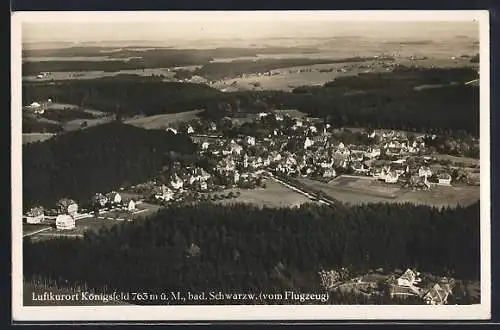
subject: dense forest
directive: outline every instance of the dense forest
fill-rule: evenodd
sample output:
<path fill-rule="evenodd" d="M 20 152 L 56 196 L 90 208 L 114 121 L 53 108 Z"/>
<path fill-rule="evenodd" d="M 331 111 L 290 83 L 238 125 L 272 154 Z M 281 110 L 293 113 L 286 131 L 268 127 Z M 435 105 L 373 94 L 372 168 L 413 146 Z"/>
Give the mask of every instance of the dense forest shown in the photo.
<path fill-rule="evenodd" d="M 31 143 L 23 147 L 23 197 L 24 207 L 28 208 L 34 205 L 53 205 L 59 198 L 69 197 L 79 201 L 86 201 L 94 194 L 98 192 L 107 192 L 123 184 L 133 184 L 143 182 L 149 179 L 161 169 L 169 159 L 171 151 L 181 154 L 190 154 L 194 152 L 195 148 L 188 136 L 174 134 L 167 132 L 143 129 L 116 122 L 112 122 L 83 130 L 66 133 L 42 142 Z"/>
<path fill-rule="evenodd" d="M 52 98 L 55 102 L 79 105 L 107 112 L 115 112 L 119 106 L 124 116 L 140 114 L 151 115 L 155 114 L 179 112 L 196 109 L 206 109 L 206 116 L 214 119 L 233 114 L 265 111 L 275 109 L 297 109 L 311 116 L 324 118 L 335 127 L 348 126 L 378 128 L 391 128 L 423 131 L 434 130 L 442 133 L 450 131 L 463 130 L 477 136 L 479 132 L 479 88 L 474 86 L 466 86 L 462 83 L 477 77 L 477 73 L 473 68 L 426 69 L 399 67 L 394 72 L 363 74 L 357 76 L 337 78 L 321 87 L 297 87 L 292 93 L 280 91 L 243 91 L 231 93 L 223 93 L 206 85 L 186 83 L 163 82 L 158 79 L 148 78 L 121 77 L 86 80 L 63 81 L 51 84 L 37 82 L 33 83 L 23 83 L 23 104 L 29 104 L 34 101 Z M 423 88 L 430 85 L 435 88 Z"/>
<path fill-rule="evenodd" d="M 478 280 L 480 275 L 479 218 L 479 202 L 466 208 L 441 209 L 405 204 L 372 204 L 357 206 L 337 205 L 330 207 L 307 204 L 295 209 L 282 209 L 260 208 L 239 204 L 224 206 L 206 203 L 192 205 L 170 205 L 147 219 L 120 224 L 96 233 L 89 233 L 82 239 L 64 239 L 36 242 L 24 241 L 24 279 L 42 278 L 78 285 L 84 283 L 92 288 L 133 292 L 150 292 L 152 287 L 160 291 L 182 291 L 188 289 L 193 292 L 220 290 L 227 292 L 282 292 L 287 289 L 304 292 L 317 292 L 321 290 L 318 270 L 346 267 L 351 274 L 359 274 L 380 267 L 388 271 L 410 267 L 439 276 L 451 276 L 461 279 Z M 333 295 L 329 303 L 345 303 L 344 298 Z"/>

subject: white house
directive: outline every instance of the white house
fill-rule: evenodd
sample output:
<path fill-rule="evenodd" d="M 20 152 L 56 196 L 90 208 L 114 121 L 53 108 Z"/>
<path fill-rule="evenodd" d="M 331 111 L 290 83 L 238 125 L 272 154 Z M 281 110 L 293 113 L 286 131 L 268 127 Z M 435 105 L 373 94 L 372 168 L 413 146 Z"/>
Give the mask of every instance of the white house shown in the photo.
<path fill-rule="evenodd" d="M 306 137 L 304 144 L 304 149 L 307 149 L 313 145 L 314 145 L 314 141 L 310 139 L 308 138 L 310 137 Z"/>
<path fill-rule="evenodd" d="M 387 173 L 385 177 L 385 182 L 388 183 L 397 183 L 399 176 L 395 171 L 391 171 Z"/>
<path fill-rule="evenodd" d="M 243 150 L 243 147 L 238 144 L 237 145 L 236 143 L 231 145 L 231 152 L 240 155 Z"/>
<path fill-rule="evenodd" d="M 451 183 L 451 175 L 447 173 L 443 173 L 438 175 L 438 183 L 441 185 L 450 185 Z"/>
<path fill-rule="evenodd" d="M 65 199 L 61 199 L 58 203 L 59 209 L 61 213 L 65 213 L 73 217 L 77 216 L 78 208 L 78 204 L 72 200 L 71 199 L 63 198 Z"/>
<path fill-rule="evenodd" d="M 193 127 L 190 125 L 189 125 L 187 129 L 187 134 L 193 134 L 195 132 Z"/>
<path fill-rule="evenodd" d="M 426 304 L 435 305 L 442 305 L 447 303 L 448 298 L 451 293 L 451 288 L 448 286 L 440 286 L 437 282 L 424 296 L 423 298 L 426 303 Z"/>
<path fill-rule="evenodd" d="M 419 274 L 415 272 L 410 269 L 407 269 L 404 274 L 400 276 L 397 280 L 397 284 L 400 286 L 405 286 L 407 287 L 412 286 L 419 282 L 421 280 L 417 277 L 418 275 Z"/>
<path fill-rule="evenodd" d="M 30 210 L 26 216 L 26 222 L 29 224 L 38 224 L 43 222 L 44 220 L 44 209 L 41 207 L 35 207 L 31 209 Z"/>
<path fill-rule="evenodd" d="M 253 146 L 255 145 L 255 137 L 249 136 L 247 136 L 246 141 L 247 144 Z"/>
<path fill-rule="evenodd" d="M 122 200 L 122 198 L 120 194 L 116 192 L 111 192 L 109 195 L 108 199 L 111 203 L 116 204 L 120 204 Z"/>
<path fill-rule="evenodd" d="M 37 109 L 41 107 L 41 104 L 37 102 L 32 102 L 29 107 L 32 109 Z"/>
<path fill-rule="evenodd" d="M 207 182 L 203 180 L 200 180 L 199 183 L 200 190 L 207 190 L 208 186 Z"/>
<path fill-rule="evenodd" d="M 206 141 L 202 143 L 201 146 L 202 150 L 207 150 L 210 144 L 208 143 L 210 142 L 206 142 Z"/>
<path fill-rule="evenodd" d="M 183 182 L 176 174 L 174 178 L 171 182 L 171 184 L 172 188 L 177 190 L 182 189 L 183 185 Z"/>
<path fill-rule="evenodd" d="M 335 169 L 331 168 L 327 168 L 323 173 L 323 177 L 326 178 L 331 178 L 336 176 L 336 172 Z"/>
<path fill-rule="evenodd" d="M 168 132 L 170 132 L 174 134 L 177 134 L 177 130 L 174 128 L 172 128 L 170 127 L 165 130 Z"/>
<path fill-rule="evenodd" d="M 127 209 L 128 211 L 132 211 L 136 210 L 136 204 L 134 200 L 130 200 L 128 204 Z"/>
<path fill-rule="evenodd" d="M 59 230 L 67 230 L 74 229 L 75 227 L 75 219 L 71 216 L 67 214 L 61 214 L 56 217 L 56 228 Z"/>
<path fill-rule="evenodd" d="M 233 181 L 234 183 L 238 183 L 240 179 L 240 175 L 238 171 L 234 171 L 233 174 Z"/>
<path fill-rule="evenodd" d="M 155 197 L 162 200 L 167 201 L 171 200 L 173 197 L 173 193 L 171 189 L 164 185 L 162 185 L 160 193 L 156 194 Z"/>

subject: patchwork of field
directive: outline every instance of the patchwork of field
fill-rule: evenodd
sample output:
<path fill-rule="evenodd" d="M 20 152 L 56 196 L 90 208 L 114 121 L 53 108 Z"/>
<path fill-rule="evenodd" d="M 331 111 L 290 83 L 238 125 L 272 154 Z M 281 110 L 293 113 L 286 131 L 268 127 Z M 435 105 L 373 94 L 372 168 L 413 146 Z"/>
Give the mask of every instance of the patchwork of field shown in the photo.
<path fill-rule="evenodd" d="M 181 112 L 179 113 L 165 114 L 143 117 L 135 117 L 131 119 L 126 120 L 124 123 L 147 129 L 163 129 L 167 128 L 171 124 L 177 122 L 186 121 L 197 118 L 195 117 L 204 110 L 193 110 L 191 111 Z"/>
<path fill-rule="evenodd" d="M 114 72 L 98 71 L 84 71 L 52 72 L 48 75 L 42 78 L 38 78 L 35 76 L 27 76 L 23 77 L 23 81 L 57 81 L 61 80 L 84 79 L 97 79 L 105 77 L 111 77 L 119 75 L 131 75 L 148 76 L 157 75 L 155 76 L 163 75 L 167 79 L 172 78 L 175 73 L 169 68 L 154 68 L 150 69 L 146 68 L 146 69 L 123 70 Z"/>
<path fill-rule="evenodd" d="M 377 203 L 381 202 L 422 204 L 437 207 L 454 207 L 458 205 L 466 206 L 474 203 L 479 200 L 480 194 L 478 186 L 442 186 L 436 185 L 431 187 L 430 191 L 415 191 L 403 188 L 396 184 L 392 185 L 383 183 L 369 177 L 341 176 L 327 183 L 324 183 L 306 178 L 300 179 L 303 184 L 314 189 L 319 189 L 333 198 L 346 203 L 351 204 Z"/>
<path fill-rule="evenodd" d="M 272 70 L 276 75 L 266 76 L 250 75 L 245 77 L 237 78 L 229 78 L 216 83 L 210 86 L 223 90 L 227 89 L 244 90 L 273 90 L 290 91 L 299 86 L 320 86 L 339 77 L 357 75 L 361 73 L 376 72 L 386 72 L 392 70 L 380 62 L 374 61 L 365 61 L 367 62 L 347 63 L 321 64 L 316 64 L 305 66 L 289 67 Z M 414 65 L 425 68 L 434 67 L 463 67 L 466 63 L 462 60 L 453 60 L 450 58 L 435 58 L 416 61 L 404 58 L 396 58 L 392 65 L 398 64 L 410 66 Z M 341 70 L 347 68 L 345 72 Z M 254 87 L 257 83 L 258 87 Z"/>
<path fill-rule="evenodd" d="M 266 188 L 249 189 L 251 190 L 241 189 L 229 189 L 223 192 L 226 193 L 239 191 L 241 195 L 235 198 L 217 201 L 216 203 L 225 204 L 223 205 L 238 203 L 252 204 L 261 207 L 272 207 L 276 208 L 285 207 L 294 207 L 311 201 L 306 197 L 272 180 L 266 180 Z"/>

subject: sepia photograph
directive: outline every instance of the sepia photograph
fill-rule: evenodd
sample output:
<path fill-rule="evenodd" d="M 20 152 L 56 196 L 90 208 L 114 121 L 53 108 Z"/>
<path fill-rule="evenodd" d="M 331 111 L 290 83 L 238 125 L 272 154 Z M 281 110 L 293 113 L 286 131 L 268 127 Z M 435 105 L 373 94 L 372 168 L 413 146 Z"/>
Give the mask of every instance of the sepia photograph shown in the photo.
<path fill-rule="evenodd" d="M 95 12 L 19 12 L 12 14 L 12 286 L 13 319 L 19 321 L 136 320 L 155 321 L 265 320 L 488 319 L 490 315 L 489 15 L 487 11 L 459 11 Z"/>

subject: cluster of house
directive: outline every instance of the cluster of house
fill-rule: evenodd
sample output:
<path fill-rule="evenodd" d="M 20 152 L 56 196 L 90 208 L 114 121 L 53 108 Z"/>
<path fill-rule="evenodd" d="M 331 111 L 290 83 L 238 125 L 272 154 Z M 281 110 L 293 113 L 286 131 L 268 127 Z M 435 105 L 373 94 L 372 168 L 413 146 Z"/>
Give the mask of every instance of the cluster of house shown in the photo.
<path fill-rule="evenodd" d="M 98 193 L 95 194 L 92 199 L 92 204 L 97 211 L 101 213 L 113 209 L 121 209 L 126 210 L 132 212 L 136 210 L 136 205 L 137 201 L 130 199 L 126 200 L 122 198 L 122 196 L 117 192 L 113 191 L 106 194 Z"/>
<path fill-rule="evenodd" d="M 437 305 L 447 304 L 449 297 L 452 293 L 455 283 L 453 279 L 448 279 L 444 278 L 438 283 L 434 283 L 432 286 L 425 288 L 420 287 L 421 282 L 420 273 L 411 269 L 407 269 L 395 282 L 390 284 L 390 293 L 391 297 L 404 297 L 417 296 L 423 299 L 426 304 Z"/>
<path fill-rule="evenodd" d="M 253 136 L 241 136 L 237 138 L 227 139 L 220 137 L 216 139 L 210 138 L 196 138 L 201 153 L 217 160 L 217 171 L 223 176 L 240 178 L 243 173 L 255 173 L 260 170 L 266 169 L 276 173 L 293 176 L 297 175 L 327 178 L 333 178 L 340 172 L 350 172 L 356 175 L 371 176 L 389 184 L 404 183 L 415 188 L 428 189 L 432 183 L 447 185 L 451 183 L 451 174 L 444 172 L 433 173 L 428 164 L 429 157 L 422 155 L 426 150 L 424 136 L 418 136 L 411 139 L 407 136 L 393 131 L 366 132 L 368 140 L 372 142 L 368 145 L 347 145 L 337 139 L 332 135 L 329 124 L 317 124 L 307 119 L 294 118 L 290 128 L 293 132 L 292 136 L 279 124 L 284 120 L 283 116 L 273 114 L 277 123 L 269 136 L 260 138 Z M 261 112 L 257 117 L 257 121 L 262 120 L 270 114 Z M 409 157 L 420 161 L 406 164 Z M 212 123 L 211 132 L 217 132 L 217 126 Z"/>
<path fill-rule="evenodd" d="M 67 230 L 75 228 L 75 220 L 78 216 L 78 204 L 74 201 L 70 199 L 64 198 L 57 203 L 58 213 L 55 219 L 55 225 L 58 230 Z M 46 221 L 45 212 L 43 207 L 38 206 L 30 209 L 24 217 L 27 224 L 40 224 Z"/>
<path fill-rule="evenodd" d="M 159 185 L 155 180 L 152 190 L 146 194 L 154 196 L 157 200 L 166 201 L 177 199 L 187 190 L 203 192 L 208 190 L 213 184 L 213 180 L 212 175 L 205 171 L 203 168 L 195 166 L 183 168 L 177 166 L 178 170 L 171 171 L 170 175 L 167 182 L 162 182 Z"/>
<path fill-rule="evenodd" d="M 74 200 L 67 198 L 63 198 L 57 202 L 57 214 L 55 217 L 55 226 L 57 230 L 70 230 L 76 228 L 76 220 L 86 215 L 79 213 L 79 205 Z M 103 213 L 112 209 L 123 209 L 132 212 L 136 210 L 136 201 L 132 199 L 124 201 L 119 193 L 115 192 L 111 192 L 107 194 L 97 193 L 92 198 L 92 204 L 99 213 Z M 49 218 L 46 214 L 44 207 L 37 206 L 30 209 L 23 218 L 27 224 L 42 224 Z"/>

